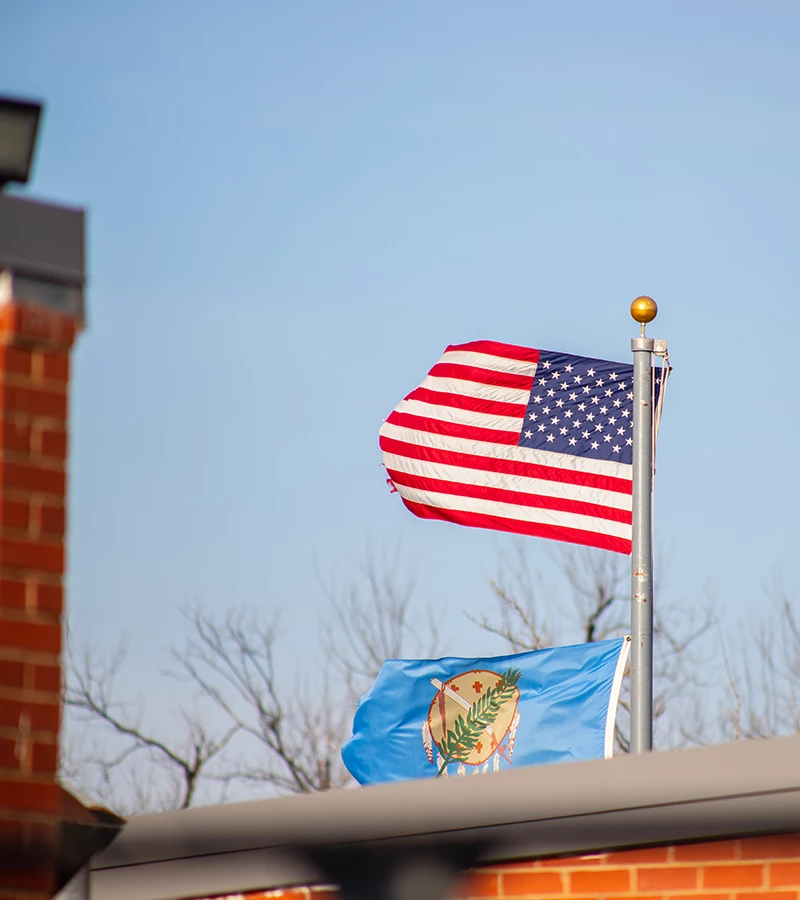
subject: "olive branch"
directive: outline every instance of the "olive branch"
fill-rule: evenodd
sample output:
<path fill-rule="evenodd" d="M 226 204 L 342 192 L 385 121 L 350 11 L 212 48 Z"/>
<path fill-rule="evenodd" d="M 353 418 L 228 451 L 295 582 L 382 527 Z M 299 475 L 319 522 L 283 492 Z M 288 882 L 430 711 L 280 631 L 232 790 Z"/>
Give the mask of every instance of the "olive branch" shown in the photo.
<path fill-rule="evenodd" d="M 485 729 L 494 723 L 503 705 L 514 696 L 517 684 L 521 676 L 521 670 L 510 668 L 502 676 L 497 686 L 489 689 L 473 703 L 466 715 L 459 715 L 455 721 L 454 725 L 437 744 L 442 760 L 437 776 L 441 776 L 450 762 L 464 762 L 474 748 Z"/>

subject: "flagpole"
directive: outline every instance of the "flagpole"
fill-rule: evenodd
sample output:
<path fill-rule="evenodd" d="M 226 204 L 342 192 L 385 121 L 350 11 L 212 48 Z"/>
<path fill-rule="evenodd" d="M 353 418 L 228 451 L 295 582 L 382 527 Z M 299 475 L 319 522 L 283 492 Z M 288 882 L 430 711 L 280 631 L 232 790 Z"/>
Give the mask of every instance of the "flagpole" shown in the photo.
<path fill-rule="evenodd" d="M 633 401 L 633 496 L 631 575 L 631 630 L 632 642 L 631 665 L 631 753 L 640 754 L 652 751 L 653 671 L 653 574 L 652 509 L 652 358 L 655 341 L 645 336 L 645 326 L 657 315 L 657 305 L 650 297 L 642 296 L 631 303 L 631 315 L 641 326 L 641 335 L 630 342 L 634 360 Z"/>

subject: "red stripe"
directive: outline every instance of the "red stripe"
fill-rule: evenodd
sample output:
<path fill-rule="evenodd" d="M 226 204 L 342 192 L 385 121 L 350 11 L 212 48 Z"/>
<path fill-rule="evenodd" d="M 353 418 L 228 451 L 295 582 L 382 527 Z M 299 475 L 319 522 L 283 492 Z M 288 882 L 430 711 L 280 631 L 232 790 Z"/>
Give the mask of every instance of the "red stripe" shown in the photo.
<path fill-rule="evenodd" d="M 583 515 L 630 525 L 632 521 L 632 515 L 630 511 L 593 503 L 527 493 L 507 489 L 435 479 L 386 468 L 394 484 L 427 491 L 507 503 L 534 508 L 538 508 Z"/>
<path fill-rule="evenodd" d="M 472 366 L 463 365 L 455 363 L 447 363 L 439 362 L 432 368 L 428 374 L 435 377 L 452 378 L 503 387 L 530 391 L 533 384 L 533 376 L 493 370 Z"/>
<path fill-rule="evenodd" d="M 463 467 L 566 483 L 632 495 L 632 480 L 505 459 L 493 458 L 417 445 L 380 435 L 379 441 L 381 449 L 388 453 L 429 462 Z"/>
<path fill-rule="evenodd" d="M 456 351 L 467 351 L 483 353 L 495 356 L 535 363 L 538 363 L 540 350 L 491 341 L 474 341 L 463 344 L 448 346 L 445 352 Z"/>
<path fill-rule="evenodd" d="M 407 413 L 400 413 L 395 410 L 390 415 L 386 421 L 391 424 L 415 430 L 476 441 L 508 445 L 516 445 L 519 437 L 517 432 L 475 427 L 446 422 Z"/>
<path fill-rule="evenodd" d="M 420 387 L 407 396 L 405 400 L 416 400 L 430 404 L 468 410 L 489 415 L 507 416 L 520 419 L 520 426 L 527 410 L 526 404 L 517 404 L 500 401 L 495 401 L 446 392 L 437 391 L 426 388 Z"/>
<path fill-rule="evenodd" d="M 442 520 L 465 526 L 490 529 L 545 538 L 604 549 L 627 554 L 631 553 L 631 540 L 584 530 L 544 524 L 527 522 L 475 513 L 440 509 L 410 501 L 403 498 L 403 502 L 411 512 L 421 518 Z"/>

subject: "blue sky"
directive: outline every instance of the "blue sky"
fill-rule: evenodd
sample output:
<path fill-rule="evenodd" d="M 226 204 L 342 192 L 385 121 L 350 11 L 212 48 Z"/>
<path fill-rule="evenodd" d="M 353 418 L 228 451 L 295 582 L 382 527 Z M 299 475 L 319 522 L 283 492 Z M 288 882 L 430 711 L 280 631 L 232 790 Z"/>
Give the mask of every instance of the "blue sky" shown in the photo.
<path fill-rule="evenodd" d="M 41 98 L 47 105 L 30 195 L 88 207 L 88 327 L 75 348 L 71 429 L 68 602 L 73 627 L 100 644 L 129 633 L 138 668 L 130 683 L 148 688 L 181 626 L 179 610 L 191 598 L 219 610 L 238 603 L 281 612 L 284 653 L 304 661 L 322 601 L 314 567 L 344 579 L 367 543 L 391 549 L 398 541 L 419 572 L 419 600 L 446 607 L 445 653 L 497 652 L 460 615 L 489 605 L 488 581 L 509 538 L 413 518 L 385 486 L 376 439 L 381 420 L 419 382 L 447 344 L 486 338 L 625 361 L 630 355 L 629 301 L 642 292 L 656 297 L 661 313 L 650 334 L 668 339 L 674 368 L 660 438 L 656 493 L 658 538 L 671 549 L 670 596 L 691 605 L 709 579 L 737 622 L 763 608 L 762 586 L 777 566 L 791 576 L 796 539 L 798 425 L 793 354 L 777 338 L 797 333 L 800 9 L 791 2 L 553 3 L 215 2 L 69 3 L 12 0 L 4 15 L 0 86 L 4 92 Z M 531 547 L 546 568 L 546 544 Z"/>

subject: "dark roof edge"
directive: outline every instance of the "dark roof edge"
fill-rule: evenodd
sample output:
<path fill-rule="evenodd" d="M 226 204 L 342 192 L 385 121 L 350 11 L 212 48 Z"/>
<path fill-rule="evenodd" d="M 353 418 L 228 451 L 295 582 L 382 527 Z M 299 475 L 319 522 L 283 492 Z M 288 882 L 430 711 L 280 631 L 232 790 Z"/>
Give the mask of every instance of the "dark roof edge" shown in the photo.
<path fill-rule="evenodd" d="M 329 851 L 395 849 L 469 845 L 475 848 L 471 858 L 484 863 L 697 840 L 800 830 L 800 736 L 584 762 L 506 771 L 488 776 L 421 781 L 209 807 L 137 817 L 130 821 L 110 847 L 92 861 L 92 897 L 116 896 L 124 900 L 124 880 L 135 880 L 139 897 L 191 896 L 191 881 L 200 871 L 213 872 L 213 887 L 204 876 L 202 891 L 208 894 L 325 881 L 325 873 L 311 861 Z M 174 893 L 162 885 L 177 879 Z"/>

